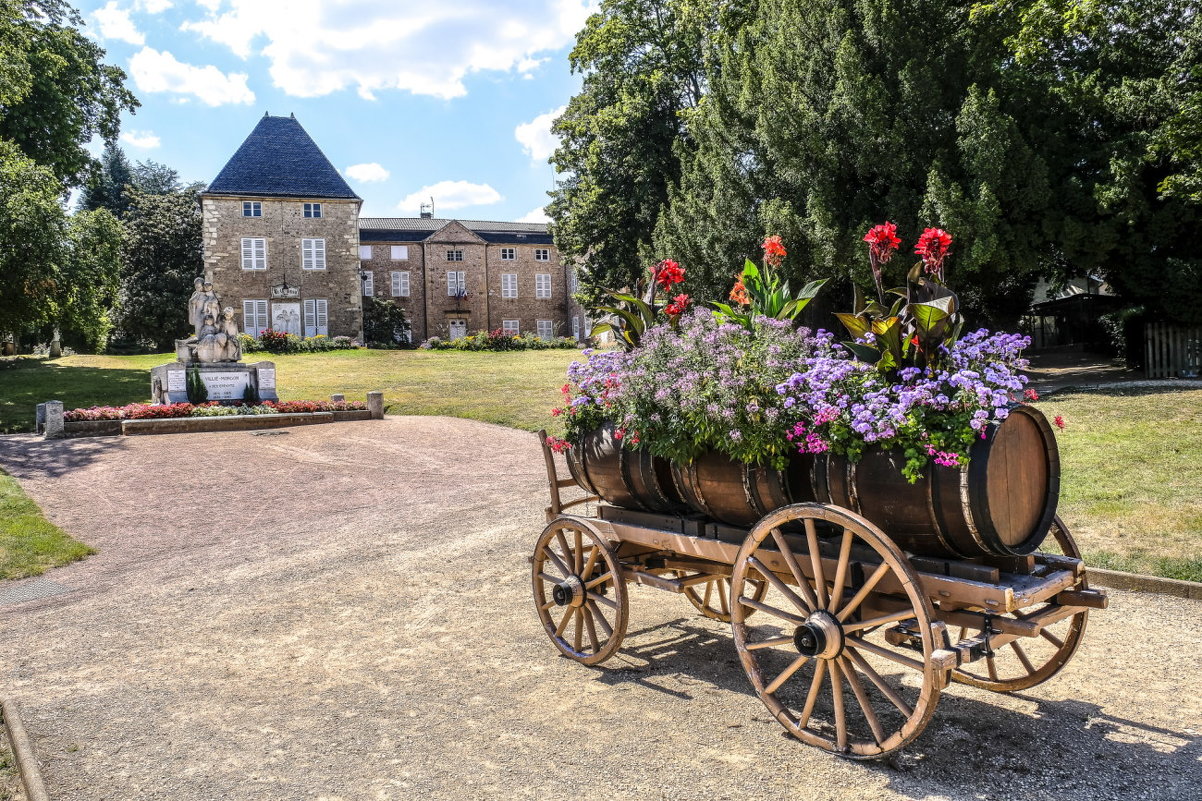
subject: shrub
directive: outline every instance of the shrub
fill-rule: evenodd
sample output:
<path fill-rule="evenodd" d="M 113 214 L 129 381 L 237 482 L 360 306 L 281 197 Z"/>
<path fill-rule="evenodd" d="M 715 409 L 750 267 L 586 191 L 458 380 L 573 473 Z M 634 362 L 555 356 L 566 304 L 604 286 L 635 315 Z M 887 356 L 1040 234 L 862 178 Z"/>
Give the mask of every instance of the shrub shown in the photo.
<path fill-rule="evenodd" d="M 102 420 L 178 418 L 183 417 L 205 417 L 286 413 L 366 410 L 367 406 L 364 401 L 344 401 L 340 402 L 299 400 L 249 404 L 240 402 L 210 402 L 198 404 L 182 403 L 163 405 L 135 403 L 120 407 L 98 407 L 74 409 L 64 413 L 64 420 L 70 422 Z"/>
<path fill-rule="evenodd" d="M 411 328 L 403 310 L 396 302 L 379 301 L 372 297 L 365 297 L 363 313 L 364 337 L 370 348 L 388 348 L 407 347 L 411 336 Z"/>
<path fill-rule="evenodd" d="M 303 338 L 293 334 L 266 329 L 259 336 L 256 347 L 252 351 L 264 351 L 275 354 L 284 354 L 310 352 L 321 352 L 333 350 L 350 349 L 357 347 L 356 343 L 349 337 L 339 336 L 331 338 L 325 335 Z"/>
<path fill-rule="evenodd" d="M 491 331 L 482 331 L 456 339 L 450 340 L 435 336 L 422 343 L 421 347 L 425 349 L 498 352 L 511 351 L 560 349 L 577 349 L 581 345 L 570 337 L 560 337 L 545 339 L 529 333 L 517 335 L 506 334 L 501 328 Z"/>

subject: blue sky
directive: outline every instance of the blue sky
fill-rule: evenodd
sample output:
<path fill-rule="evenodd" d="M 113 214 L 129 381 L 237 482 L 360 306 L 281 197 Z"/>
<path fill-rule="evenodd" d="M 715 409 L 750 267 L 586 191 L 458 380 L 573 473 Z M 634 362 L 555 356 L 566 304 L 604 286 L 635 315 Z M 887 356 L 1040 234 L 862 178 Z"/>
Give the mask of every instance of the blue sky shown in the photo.
<path fill-rule="evenodd" d="M 545 160 L 555 145 L 548 128 L 553 116 L 579 88 L 579 77 L 570 74 L 566 57 L 595 0 L 133 0 L 75 0 L 89 34 L 107 50 L 106 62 L 121 66 L 142 106 L 123 121 L 121 144 L 132 161 L 152 159 L 177 169 L 185 181 L 211 181 L 265 112 L 278 115 L 294 114 L 364 201 L 363 216 L 417 216 L 419 201 L 433 194 L 436 216 L 475 219 L 540 221 L 555 174 Z"/>

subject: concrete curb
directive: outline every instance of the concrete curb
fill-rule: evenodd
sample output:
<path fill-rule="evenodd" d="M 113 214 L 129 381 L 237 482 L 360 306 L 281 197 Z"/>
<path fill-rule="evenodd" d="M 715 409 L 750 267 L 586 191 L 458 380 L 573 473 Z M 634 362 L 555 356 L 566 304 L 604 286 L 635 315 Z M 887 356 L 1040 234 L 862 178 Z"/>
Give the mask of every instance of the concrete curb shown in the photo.
<path fill-rule="evenodd" d="M 1137 379 L 1139 380 L 1103 382 L 1087 384 L 1066 384 L 1058 386 L 1053 386 L 1040 392 L 1041 396 L 1046 397 L 1072 390 L 1081 391 L 1099 390 L 1121 388 L 1173 388 L 1187 390 L 1202 389 L 1202 380 L 1198 379 Z M 1030 380 L 1031 386 L 1041 383 L 1054 383 L 1050 380 L 1046 382 Z"/>
<path fill-rule="evenodd" d="M 1161 594 L 1202 601 L 1202 583 L 1187 581 L 1088 567 L 1087 576 L 1090 583 L 1116 589 Z"/>
<path fill-rule="evenodd" d="M 19 716 L 16 704 L 13 700 L 4 700 L 0 705 L 4 722 L 16 764 L 28 801 L 49 801 L 49 796 L 46 790 L 32 744 Z"/>

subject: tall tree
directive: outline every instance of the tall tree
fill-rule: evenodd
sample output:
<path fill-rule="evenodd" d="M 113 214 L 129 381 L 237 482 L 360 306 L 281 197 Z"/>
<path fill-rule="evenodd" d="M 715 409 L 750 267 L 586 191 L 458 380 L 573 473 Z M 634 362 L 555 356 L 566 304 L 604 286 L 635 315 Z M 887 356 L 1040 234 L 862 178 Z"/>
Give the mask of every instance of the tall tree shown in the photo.
<path fill-rule="evenodd" d="M 11 78 L 0 95 L 0 138 L 14 142 L 27 156 L 48 167 L 64 186 L 79 186 L 97 165 L 85 146 L 97 135 L 108 143 L 117 140 L 121 112 L 134 110 L 139 103 L 124 86 L 125 74 L 120 68 L 103 63 L 105 51 L 80 32 L 81 16 L 64 0 L 0 0 L 0 41 L 6 45 L 0 76 Z"/>
<path fill-rule="evenodd" d="M 133 180 L 134 171 L 122 148 L 114 143 L 108 143 L 102 154 L 99 167 L 81 191 L 77 208 L 84 210 L 106 209 L 118 217 L 124 217 L 129 207 L 127 187 Z"/>
<path fill-rule="evenodd" d="M 551 160 L 561 176 L 547 209 L 559 250 L 566 257 L 582 260 L 581 293 L 596 298 L 600 287 L 628 286 L 638 277 L 670 182 L 679 175 L 678 143 L 685 137 L 680 113 L 700 102 L 704 88 L 703 42 L 715 25 L 717 9 L 726 4 L 697 0 L 603 0 L 598 12 L 589 18 L 569 58 L 573 71 L 584 75 L 582 91 L 572 98 L 552 129 L 562 140 Z"/>
<path fill-rule="evenodd" d="M 171 350 L 174 339 L 187 334 L 187 300 L 193 288 L 192 280 L 203 272 L 202 241 L 201 186 L 194 185 L 165 194 L 155 194 L 135 188 L 130 190 L 130 209 L 124 221 L 126 236 L 122 259 L 120 296 L 115 314 L 115 322 L 122 337 L 145 343 L 164 350 Z"/>

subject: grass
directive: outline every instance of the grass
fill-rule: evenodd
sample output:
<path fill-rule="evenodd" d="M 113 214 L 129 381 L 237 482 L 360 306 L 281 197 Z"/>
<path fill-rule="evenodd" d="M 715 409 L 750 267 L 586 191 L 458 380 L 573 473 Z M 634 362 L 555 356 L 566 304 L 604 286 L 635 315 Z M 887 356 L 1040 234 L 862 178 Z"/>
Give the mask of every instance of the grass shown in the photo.
<path fill-rule="evenodd" d="M 1063 470 L 1060 514 L 1081 545 L 1088 563 L 1100 567 L 1202 582 L 1202 390 L 1180 391 L 1169 388 L 1130 388 L 1124 391 L 1067 392 L 1049 397 L 1037 405 L 1050 418 L 1062 414 L 1067 428 L 1058 434 Z"/>
<path fill-rule="evenodd" d="M 81 559 L 95 550 L 75 540 L 45 518 L 36 504 L 23 492 L 15 479 L 0 470 L 0 579 L 9 579 L 40 575 L 47 569 Z"/>
<path fill-rule="evenodd" d="M 1049 418 L 1062 414 L 1068 427 L 1058 434 L 1063 470 L 1060 513 L 1083 547 L 1089 564 L 1202 582 L 1202 424 L 1202 391 L 1130 389 L 1123 391 L 1060 393 L 1038 403 Z M 533 431 L 553 425 L 548 410 L 557 403 L 566 365 L 578 355 L 573 351 L 540 351 L 496 354 L 436 351 L 374 351 L 358 350 L 309 355 L 261 356 L 276 361 L 284 399 L 320 399 L 342 391 L 351 399 L 362 399 L 369 390 L 382 389 L 393 413 L 458 416 Z M 42 359 L 0 360 L 0 431 L 30 430 L 35 403 L 51 398 L 63 400 L 67 407 L 147 401 L 150 368 L 173 358 L 170 354 L 132 357 L 76 356 L 50 361 Z"/>

